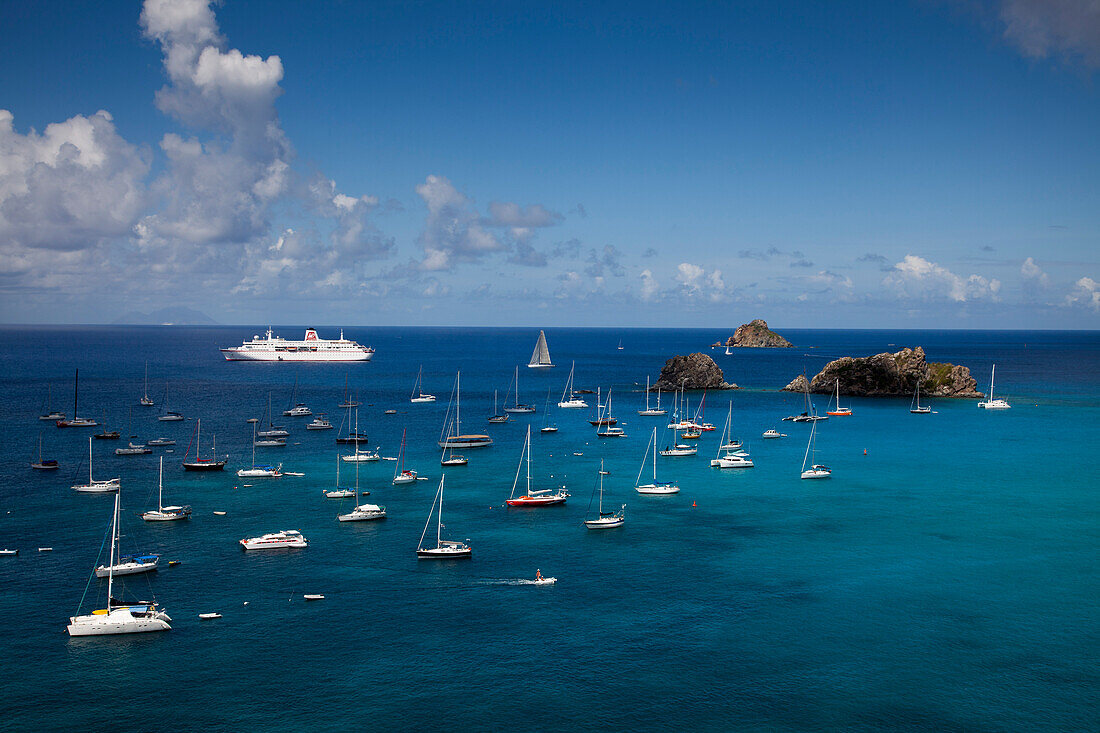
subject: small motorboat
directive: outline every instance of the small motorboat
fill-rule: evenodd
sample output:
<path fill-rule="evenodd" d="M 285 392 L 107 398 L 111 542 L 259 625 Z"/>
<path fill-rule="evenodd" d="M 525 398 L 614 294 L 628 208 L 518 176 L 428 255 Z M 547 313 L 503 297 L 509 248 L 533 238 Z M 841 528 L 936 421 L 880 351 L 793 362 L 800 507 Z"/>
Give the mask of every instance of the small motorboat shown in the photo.
<path fill-rule="evenodd" d="M 213 612 L 209 613 L 201 613 L 197 615 L 202 620 L 210 620 L 219 619 L 223 617 L 220 613 Z"/>
<path fill-rule="evenodd" d="M 768 429 L 762 434 L 762 438 L 767 439 L 774 439 L 783 437 L 787 437 L 785 435 L 774 429 Z"/>
<path fill-rule="evenodd" d="M 324 414 L 318 414 L 306 427 L 307 430 L 324 430 L 333 429 L 333 426 L 329 420 L 327 420 Z"/>
<path fill-rule="evenodd" d="M 162 447 L 165 446 L 172 446 L 176 445 L 176 440 L 162 437 L 157 438 L 146 441 L 145 445 L 150 446 Z"/>
<path fill-rule="evenodd" d="M 180 565 L 181 561 L 177 560 L 171 560 L 167 563 L 169 567 L 175 567 L 179 565 Z"/>
<path fill-rule="evenodd" d="M 227 512 L 223 511 L 213 511 L 213 514 L 217 516 L 225 516 Z"/>
<path fill-rule="evenodd" d="M 0 556 L 17 556 L 19 551 L 16 549 L 2 549 L 0 552 Z"/>
<path fill-rule="evenodd" d="M 322 594 L 304 594 L 303 597 L 305 601 L 311 601 L 324 600 L 325 596 Z"/>

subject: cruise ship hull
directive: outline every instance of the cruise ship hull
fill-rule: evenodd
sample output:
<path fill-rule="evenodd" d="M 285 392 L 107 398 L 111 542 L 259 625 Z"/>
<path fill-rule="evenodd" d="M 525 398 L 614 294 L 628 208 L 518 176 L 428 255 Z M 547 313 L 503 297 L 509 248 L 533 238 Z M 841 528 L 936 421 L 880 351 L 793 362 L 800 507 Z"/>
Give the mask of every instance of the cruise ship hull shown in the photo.
<path fill-rule="evenodd" d="M 272 351 L 251 350 L 244 352 L 236 347 L 221 349 L 226 361 L 272 361 L 303 362 L 350 362 L 371 361 L 374 351 L 327 351 L 323 352 L 303 351 Z"/>

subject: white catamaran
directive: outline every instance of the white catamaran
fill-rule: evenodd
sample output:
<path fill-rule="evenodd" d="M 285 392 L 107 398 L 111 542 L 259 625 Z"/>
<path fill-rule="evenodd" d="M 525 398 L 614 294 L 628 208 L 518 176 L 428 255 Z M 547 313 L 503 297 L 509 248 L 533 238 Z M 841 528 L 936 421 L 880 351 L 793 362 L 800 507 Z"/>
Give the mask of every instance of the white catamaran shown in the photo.
<path fill-rule="evenodd" d="M 107 575 L 108 580 L 106 609 L 94 610 L 91 614 L 70 617 L 67 632 L 71 636 L 109 635 L 170 630 L 170 618 L 164 611 L 158 610 L 156 604 L 145 602 L 133 605 L 125 605 L 113 599 L 113 571 L 109 571 Z M 116 492 L 112 522 L 110 558 L 108 568 L 114 568 L 118 535 L 119 497 Z"/>
<path fill-rule="evenodd" d="M 578 409 L 587 408 L 588 404 L 573 392 L 573 383 L 575 367 L 575 360 L 571 365 L 565 388 L 563 392 L 561 400 L 558 404 L 558 408 L 569 409 Z"/>
<path fill-rule="evenodd" d="M 978 408 L 998 410 L 1005 409 L 1010 409 L 1011 405 L 1007 401 L 1002 398 L 994 398 L 995 363 L 991 372 L 991 380 L 989 396 L 987 400 L 978 402 Z"/>
<path fill-rule="evenodd" d="M 74 485 L 70 488 L 79 492 L 88 493 L 105 493 L 118 492 L 120 485 L 120 478 L 114 478 L 103 480 L 95 480 L 92 475 L 92 437 L 89 435 L 89 465 L 88 484 L 82 484 Z"/>

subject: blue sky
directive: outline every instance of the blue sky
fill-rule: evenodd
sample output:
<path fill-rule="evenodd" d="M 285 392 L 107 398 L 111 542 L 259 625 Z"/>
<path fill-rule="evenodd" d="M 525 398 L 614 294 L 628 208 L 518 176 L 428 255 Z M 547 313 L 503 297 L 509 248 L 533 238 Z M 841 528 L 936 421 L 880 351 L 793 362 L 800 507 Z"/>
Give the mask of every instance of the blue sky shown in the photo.
<path fill-rule="evenodd" d="M 1098 328 L 1100 313 L 1100 5 L 1092 0 L 975 0 L 880 3 L 592 3 L 278 2 L 149 0 L 139 3 L 3 3 L 0 52 L 0 320 L 11 322 L 109 322 L 125 312 L 186 305 L 225 323 L 300 323 L 485 325 L 734 326 L 757 316 L 784 327 Z"/>

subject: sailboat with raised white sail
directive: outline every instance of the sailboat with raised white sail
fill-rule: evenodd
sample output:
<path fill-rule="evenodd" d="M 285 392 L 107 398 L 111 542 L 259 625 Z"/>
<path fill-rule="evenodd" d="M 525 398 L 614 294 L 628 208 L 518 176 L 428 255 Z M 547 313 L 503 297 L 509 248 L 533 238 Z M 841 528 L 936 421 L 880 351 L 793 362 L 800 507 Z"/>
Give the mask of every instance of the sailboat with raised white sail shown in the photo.
<path fill-rule="evenodd" d="M 438 488 L 416 551 L 418 559 L 463 559 L 472 557 L 472 549 L 467 542 L 448 540 L 443 540 L 441 534 L 445 473 L 441 478 Z M 424 541 L 428 531 L 433 513 L 437 518 L 437 527 L 436 538 L 434 546 L 425 546 Z M 438 504 L 438 512 L 435 511 Z"/>
<path fill-rule="evenodd" d="M 531 485 L 530 467 L 531 457 L 531 429 L 529 424 L 524 445 L 510 495 L 506 502 L 507 506 L 520 507 L 536 507 L 563 504 L 570 495 L 565 488 L 532 490 Z M 526 457 L 526 486 L 525 493 L 521 496 L 516 496 L 520 471 L 524 464 L 524 457 Z"/>
<path fill-rule="evenodd" d="M 123 604 L 113 599 L 113 582 L 116 550 L 118 538 L 119 497 L 116 492 L 112 519 L 111 545 L 108 568 L 107 601 L 106 608 L 89 614 L 70 617 L 66 632 L 71 636 L 109 635 L 170 630 L 170 618 L 166 612 L 158 609 L 156 603 Z"/>
<path fill-rule="evenodd" d="M 92 437 L 89 436 L 89 465 L 88 484 L 82 484 L 74 485 L 70 488 L 79 492 L 88 493 L 105 493 L 118 492 L 120 485 L 120 479 L 116 477 L 111 479 L 103 480 L 94 480 L 92 473 Z"/>
<path fill-rule="evenodd" d="M 621 504 L 619 511 L 609 512 L 604 512 L 602 504 L 604 493 L 603 479 L 606 474 L 602 460 L 601 460 L 597 483 L 598 487 L 598 512 L 595 518 L 585 518 L 584 523 L 587 529 L 595 530 L 622 527 L 625 521 L 625 504 Z M 593 499 L 596 493 L 594 486 Z M 591 506 L 590 498 L 589 513 Z"/>
<path fill-rule="evenodd" d="M 163 456 L 161 456 L 159 462 L 158 487 L 158 509 L 144 512 L 141 516 L 144 521 L 172 521 L 185 519 L 189 518 L 192 513 L 191 507 L 177 505 L 163 506 Z"/>
<path fill-rule="evenodd" d="M 538 339 L 528 365 L 529 368 L 549 368 L 554 366 L 551 360 L 544 331 L 540 330 Z"/>
<path fill-rule="evenodd" d="M 574 393 L 573 383 L 575 367 L 575 361 L 571 363 L 571 367 L 561 399 L 558 403 L 558 408 L 569 409 L 576 409 L 587 408 L 588 404 L 582 399 Z"/>
<path fill-rule="evenodd" d="M 995 363 L 992 368 L 991 375 L 990 392 L 987 400 L 978 402 L 977 406 L 980 408 L 998 410 L 1011 408 L 1010 404 L 1002 398 L 994 398 Z"/>
<path fill-rule="evenodd" d="M 654 426 L 651 439 L 647 445 L 646 453 L 643 458 L 636 481 L 635 488 L 637 493 L 657 495 L 678 493 L 680 489 L 677 483 L 671 481 L 661 482 L 656 481 L 656 465 L 657 449 L 656 438 L 657 428 Z M 651 452 L 652 452 L 652 476 L 650 484 L 641 484 L 641 476 Z"/>
<path fill-rule="evenodd" d="M 816 422 L 812 425 L 801 473 L 801 479 L 822 479 L 831 477 L 831 469 L 827 466 L 816 463 Z M 808 461 L 811 466 L 808 470 L 807 466 Z"/>

